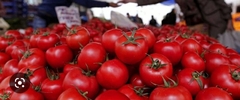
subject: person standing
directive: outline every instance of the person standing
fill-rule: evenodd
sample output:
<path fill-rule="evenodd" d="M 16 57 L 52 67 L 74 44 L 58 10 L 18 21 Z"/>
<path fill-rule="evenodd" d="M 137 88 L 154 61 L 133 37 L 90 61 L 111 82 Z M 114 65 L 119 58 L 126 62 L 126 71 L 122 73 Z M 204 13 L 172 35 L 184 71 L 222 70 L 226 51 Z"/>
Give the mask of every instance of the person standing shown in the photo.
<path fill-rule="evenodd" d="M 139 24 L 143 24 L 142 18 L 139 17 L 137 13 L 135 17 L 135 22 Z"/>
<path fill-rule="evenodd" d="M 162 21 L 162 25 L 175 25 L 176 23 L 176 17 L 177 17 L 175 13 L 175 9 L 172 9 L 171 12 L 170 12 L 166 15 Z"/>
<path fill-rule="evenodd" d="M 157 27 L 157 23 L 158 24 L 156 20 L 152 14 L 151 19 L 149 22 L 149 25 Z"/>

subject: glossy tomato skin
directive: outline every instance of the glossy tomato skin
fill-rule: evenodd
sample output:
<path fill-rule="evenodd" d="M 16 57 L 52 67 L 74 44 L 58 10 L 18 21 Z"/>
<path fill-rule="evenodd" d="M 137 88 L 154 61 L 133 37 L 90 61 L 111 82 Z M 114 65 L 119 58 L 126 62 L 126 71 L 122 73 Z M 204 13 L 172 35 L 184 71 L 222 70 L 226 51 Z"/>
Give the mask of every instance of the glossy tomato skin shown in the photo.
<path fill-rule="evenodd" d="M 24 53 L 24 55 L 20 60 L 18 64 L 19 69 L 21 69 L 25 67 L 34 66 L 44 66 L 46 65 L 45 52 L 40 49 L 36 48 L 32 48 L 28 50 Z"/>
<path fill-rule="evenodd" d="M 66 42 L 69 47 L 74 50 L 78 50 L 82 47 L 83 47 L 88 44 L 90 40 L 90 36 L 89 32 L 86 28 L 79 26 L 77 27 L 72 27 L 71 29 L 68 33 L 66 37 Z"/>
<path fill-rule="evenodd" d="M 132 86 L 144 87 L 145 85 L 142 80 L 139 74 L 137 73 L 133 75 L 132 75 L 130 79 L 130 84 L 134 85 Z"/>
<path fill-rule="evenodd" d="M 150 30 L 146 28 L 140 28 L 136 30 L 136 33 L 139 34 L 143 35 L 143 36 L 145 39 L 150 50 L 152 48 L 156 41 L 157 40 L 155 36 L 154 37 L 154 33 Z"/>
<path fill-rule="evenodd" d="M 10 99 L 11 100 L 44 100 L 44 98 L 42 94 L 36 91 L 32 88 L 29 88 L 28 90 L 22 93 L 18 93 L 14 92 L 13 93 Z"/>
<path fill-rule="evenodd" d="M 42 50 L 45 51 L 50 48 L 55 46 L 60 40 L 60 36 L 59 35 L 55 33 L 56 34 L 51 34 L 47 32 L 43 33 L 39 38 L 39 39 L 37 43 L 37 47 Z"/>
<path fill-rule="evenodd" d="M 66 63 L 63 69 L 63 73 L 66 74 L 70 71 L 74 69 L 75 68 L 79 68 L 78 64 L 72 63 L 68 63 L 67 65 Z"/>
<path fill-rule="evenodd" d="M 8 83 L 10 83 L 10 79 L 12 75 L 11 75 L 7 77 L 3 77 L 5 78 L 0 82 L 0 90 L 4 90 L 5 89 L 10 88 L 10 84 Z"/>
<path fill-rule="evenodd" d="M 47 77 L 45 68 L 43 67 L 36 68 L 32 67 L 33 68 L 29 67 L 25 67 L 21 69 L 20 68 L 19 73 L 22 73 L 26 74 L 32 84 L 31 85 L 35 86 L 39 86 Z"/>
<path fill-rule="evenodd" d="M 196 95 L 195 100 L 207 100 L 205 99 L 210 100 L 233 100 L 233 99 L 230 94 L 220 88 L 216 87 L 210 87 L 208 88 L 207 88 L 203 90 L 199 91 L 200 92 Z"/>
<path fill-rule="evenodd" d="M 197 93 L 204 88 L 205 83 L 203 82 L 205 82 L 203 76 L 201 76 L 201 74 L 195 70 L 191 68 L 184 68 L 184 69 L 180 71 L 177 75 L 178 79 L 178 84 L 185 87 L 191 94 L 192 96 L 196 96 Z M 198 80 L 202 82 L 200 82 L 196 81 Z"/>
<path fill-rule="evenodd" d="M 121 61 L 126 64 L 135 64 L 140 62 L 146 55 L 148 51 L 148 46 L 146 41 L 142 35 L 140 34 L 135 34 L 135 35 L 130 33 L 126 33 L 128 37 L 129 38 L 131 38 L 128 40 L 126 37 L 127 36 L 121 35 L 123 36 L 119 37 L 115 44 L 115 51 L 117 58 Z M 128 43 L 128 41 L 130 42 L 131 43 Z M 139 39 L 134 39 L 137 38 Z M 133 41 L 131 42 L 129 41 Z"/>
<path fill-rule="evenodd" d="M 198 53 L 194 52 L 186 52 L 183 56 L 181 62 L 183 68 L 190 68 L 194 69 L 199 72 L 201 72 L 205 71 L 205 63 L 203 59 L 202 59 Z"/>
<path fill-rule="evenodd" d="M 11 59 L 11 56 L 8 54 L 4 52 L 0 52 L 0 67 L 4 66 L 4 65 L 7 61 Z"/>
<path fill-rule="evenodd" d="M 127 96 L 116 90 L 107 90 L 103 92 L 98 95 L 95 100 L 117 100 L 115 99 L 120 100 L 130 100 Z"/>
<path fill-rule="evenodd" d="M 191 94 L 185 87 L 181 86 L 178 86 L 174 87 L 167 88 L 163 87 L 157 87 L 152 91 L 150 95 L 149 100 L 192 100 L 192 96 Z"/>
<path fill-rule="evenodd" d="M 205 66 L 206 70 L 205 68 L 206 72 L 208 72 L 210 75 L 211 73 L 214 69 L 219 68 L 219 65 L 224 64 L 230 64 L 230 62 L 228 58 L 226 56 L 216 53 L 208 52 L 210 53 L 206 53 L 204 57 L 205 61 Z"/>
<path fill-rule="evenodd" d="M 151 54 L 150 53 L 150 58 L 149 56 L 143 59 L 141 63 L 140 64 L 139 70 L 139 74 L 142 80 L 146 86 L 152 87 L 156 87 L 156 83 L 158 85 L 163 84 L 162 76 L 163 77 L 168 78 L 166 77 L 171 77 L 173 73 L 173 67 L 171 63 L 168 58 L 161 54 L 155 53 Z M 152 56 L 152 60 L 151 58 Z"/>
<path fill-rule="evenodd" d="M 117 59 L 111 59 L 113 60 L 109 60 L 103 63 L 101 67 L 99 68 L 96 74 L 96 77 L 98 82 L 103 88 L 110 89 L 117 89 L 124 85 L 128 80 L 129 76 L 128 70 L 126 66 L 121 62 Z"/>
<path fill-rule="evenodd" d="M 179 43 L 170 40 L 169 42 L 164 41 L 162 42 L 159 41 L 155 43 L 153 47 L 153 51 L 154 53 L 158 53 L 163 55 L 167 57 L 171 62 L 173 66 L 177 65 L 181 60 L 183 53 L 182 49 Z"/>
<path fill-rule="evenodd" d="M 126 84 L 124 85 L 117 90 L 127 96 L 130 100 L 148 100 L 148 97 L 146 96 L 141 95 L 143 94 L 137 94 L 137 89 L 140 89 L 136 87 L 135 87 L 131 84 Z"/>
<path fill-rule="evenodd" d="M 53 80 L 49 78 L 46 78 L 41 84 L 41 92 L 45 98 L 45 100 L 57 100 L 57 99 L 59 96 L 63 91 L 62 85 L 64 77 L 65 77 L 64 74 L 60 74 L 58 77 L 60 78 Z"/>
<path fill-rule="evenodd" d="M 202 48 L 200 44 L 194 39 L 190 39 L 192 38 L 188 39 L 187 39 L 181 43 L 181 48 L 182 46 L 183 52 L 184 54 L 189 51 L 196 52 L 199 54 L 201 54 L 203 49 Z"/>
<path fill-rule="evenodd" d="M 63 91 L 57 99 L 58 100 L 76 100 L 74 99 L 81 100 L 87 100 L 83 95 L 82 97 L 82 93 L 81 95 L 78 90 L 74 88 L 68 88 L 67 90 Z"/>
<path fill-rule="evenodd" d="M 12 44 L 13 41 L 14 43 L 15 39 L 15 38 L 11 36 L 0 36 L 0 51 L 4 52 L 7 47 L 11 44 Z"/>
<path fill-rule="evenodd" d="M 226 47 L 225 48 L 222 44 L 218 43 L 213 43 L 215 44 L 211 44 L 208 50 L 211 52 L 216 53 L 222 54 L 225 55 L 227 54 Z"/>
<path fill-rule="evenodd" d="M 99 88 L 100 88 L 98 83 L 96 77 L 92 75 L 88 76 L 84 74 L 80 68 L 74 68 L 74 69 L 68 72 L 65 77 L 63 81 L 63 85 L 62 83 L 63 90 L 66 90 L 70 88 L 77 88 L 81 90 L 82 91 L 88 92 L 87 97 L 92 99 L 96 97 L 99 92 Z"/>
<path fill-rule="evenodd" d="M 65 65 L 66 64 L 72 61 L 73 57 L 73 54 L 71 50 L 68 46 L 63 44 L 64 45 L 60 45 L 53 47 L 49 48 L 46 52 L 45 54 L 46 58 L 47 61 L 50 66 L 51 67 L 56 69 L 61 68 L 63 68 Z"/>
<path fill-rule="evenodd" d="M 39 47 L 37 45 L 41 35 L 40 33 L 36 33 L 36 34 L 31 35 L 29 42 L 30 40 L 30 47 L 33 48 Z"/>
<path fill-rule="evenodd" d="M 220 87 L 224 89 L 228 89 L 226 91 L 229 93 L 231 93 L 233 98 L 236 100 L 240 99 L 240 94 L 239 96 L 240 90 L 240 82 L 239 82 L 237 77 L 235 76 L 238 75 L 240 71 L 239 72 L 238 66 L 234 65 L 230 65 L 224 64 L 225 65 L 220 65 L 218 68 L 213 71 L 210 77 L 210 83 L 212 87 L 216 86 Z"/>
<path fill-rule="evenodd" d="M 120 36 L 121 36 L 123 31 L 120 29 L 113 29 L 106 31 L 102 36 L 102 44 L 104 48 L 105 48 L 107 52 L 112 53 L 116 52 L 115 51 L 115 43 Z"/>
<path fill-rule="evenodd" d="M 19 61 L 16 59 L 12 59 L 10 60 L 3 66 L 2 70 L 3 74 L 5 77 L 10 76 L 18 72 L 19 71 L 18 64 Z"/>
<path fill-rule="evenodd" d="M 96 72 L 101 65 L 99 64 L 102 63 L 106 60 L 106 57 L 107 53 L 101 43 L 96 42 L 92 42 L 88 44 L 81 50 L 81 51 L 78 57 L 77 62 L 80 68 L 82 68 L 84 70 L 88 70 L 88 69 L 94 72 Z"/>
<path fill-rule="evenodd" d="M 19 31 L 15 30 L 9 30 L 4 33 L 6 35 L 12 36 L 16 39 L 22 39 L 23 37 Z"/>
<path fill-rule="evenodd" d="M 17 40 L 13 42 L 13 43 L 6 47 L 5 52 L 10 55 L 11 55 L 12 51 L 20 47 L 25 47 L 25 45 L 23 41 L 21 40 Z"/>
<path fill-rule="evenodd" d="M 229 55 L 229 60 L 231 63 L 232 64 L 239 66 L 240 64 L 240 54 L 231 54 L 233 55 Z"/>

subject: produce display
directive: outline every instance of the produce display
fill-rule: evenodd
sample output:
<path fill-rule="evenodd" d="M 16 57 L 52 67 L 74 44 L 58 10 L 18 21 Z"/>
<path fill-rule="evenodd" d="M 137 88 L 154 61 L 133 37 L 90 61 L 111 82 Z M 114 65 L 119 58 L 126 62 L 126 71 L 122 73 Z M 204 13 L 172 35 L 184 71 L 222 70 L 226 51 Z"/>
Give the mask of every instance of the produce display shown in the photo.
<path fill-rule="evenodd" d="M 185 26 L 177 25 L 173 26 L 167 25 L 161 27 L 157 27 L 141 25 L 137 28 L 130 29 L 117 27 L 109 21 L 103 21 L 97 18 L 95 18 L 80 26 L 76 26 L 68 27 L 64 24 L 57 24 L 52 27 L 43 28 L 36 30 L 30 28 L 26 28 L 24 33 L 21 33 L 17 30 L 8 30 L 0 38 L 0 99 L 3 100 L 240 100 L 240 55 L 236 51 L 221 44 L 217 40 L 199 32 L 190 30 Z M 26 80 L 29 80 L 30 84 L 29 88 L 25 91 L 20 93 L 13 90 L 10 83 L 13 76 L 18 73 L 23 73 Z"/>

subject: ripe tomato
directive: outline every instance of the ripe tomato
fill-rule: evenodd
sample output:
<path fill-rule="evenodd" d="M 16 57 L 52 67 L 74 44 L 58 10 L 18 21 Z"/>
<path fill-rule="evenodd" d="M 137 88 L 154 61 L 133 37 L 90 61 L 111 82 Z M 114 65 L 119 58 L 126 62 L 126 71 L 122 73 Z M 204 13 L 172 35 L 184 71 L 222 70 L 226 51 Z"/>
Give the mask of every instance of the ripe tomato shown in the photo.
<path fill-rule="evenodd" d="M 10 79 L 12 75 L 11 75 L 7 77 L 3 77 L 5 78 L 0 82 L 0 90 L 4 90 L 5 89 L 10 88 L 10 84 L 8 83 L 10 83 Z"/>
<path fill-rule="evenodd" d="M 115 51 L 115 43 L 120 36 L 122 35 L 123 31 L 120 29 L 113 29 L 106 31 L 102 36 L 102 44 L 106 51 L 110 53 L 114 53 Z"/>
<path fill-rule="evenodd" d="M 81 50 L 81 52 L 78 57 L 77 62 L 80 68 L 82 68 L 84 70 L 90 70 L 94 72 L 96 72 L 101 65 L 99 64 L 102 63 L 106 60 L 106 56 L 107 54 L 104 48 L 101 43 L 96 42 L 92 42 L 88 44 Z"/>
<path fill-rule="evenodd" d="M 16 59 L 20 60 L 22 58 L 23 54 L 23 53 L 27 51 L 27 48 L 25 46 L 21 46 L 17 48 L 12 51 L 11 54 L 12 59 Z"/>
<path fill-rule="evenodd" d="M 144 89 L 142 88 L 136 87 L 131 84 L 126 84 L 124 85 L 118 89 L 118 91 L 125 95 L 131 100 L 148 100 L 148 96 L 147 98 L 146 94 L 144 94 Z"/>
<path fill-rule="evenodd" d="M 124 85 L 128 80 L 129 76 L 128 70 L 126 66 L 121 62 L 117 59 L 111 59 L 113 60 L 109 60 L 103 63 L 101 67 L 97 70 L 96 77 L 98 82 L 103 88 L 110 89 L 117 89 Z"/>
<path fill-rule="evenodd" d="M 25 67 L 34 66 L 44 66 L 46 65 L 45 54 L 41 49 L 36 48 L 32 48 L 28 50 L 24 53 L 24 54 L 20 60 L 18 64 L 19 69 L 21 69 Z"/>
<path fill-rule="evenodd" d="M 137 28 L 136 34 L 140 34 L 143 35 L 143 36 L 145 39 L 150 50 L 152 48 L 156 41 L 156 37 L 155 37 L 153 32 L 150 30 L 146 28 L 139 28 L 138 30 Z"/>
<path fill-rule="evenodd" d="M 45 100 L 57 100 L 57 99 L 59 96 L 63 91 L 62 85 L 64 77 L 65 74 L 50 74 L 49 72 L 50 77 L 49 75 L 48 78 L 45 79 L 41 84 L 41 92 L 45 98 Z"/>
<path fill-rule="evenodd" d="M 134 85 L 132 86 L 144 87 L 145 85 L 142 80 L 139 74 L 135 74 L 131 76 L 130 80 L 130 84 Z"/>
<path fill-rule="evenodd" d="M 11 88 L 9 86 L 9 88 L 1 90 L 0 91 L 0 99 L 3 100 L 10 100 L 11 96 L 13 92 Z"/>
<path fill-rule="evenodd" d="M 89 43 L 90 39 L 90 35 L 87 29 L 83 27 L 79 26 L 77 27 L 72 27 L 69 31 L 66 37 L 66 42 L 69 47 L 74 50 L 78 50 L 82 47 L 83 47 Z"/>
<path fill-rule="evenodd" d="M 213 43 L 215 44 L 211 44 L 208 50 L 211 52 L 217 53 L 225 55 L 227 54 L 226 47 L 225 48 L 222 44 L 218 43 Z"/>
<path fill-rule="evenodd" d="M 66 89 L 68 90 L 63 91 L 57 99 L 58 100 L 76 100 L 74 99 L 81 100 L 87 100 L 90 98 L 86 97 L 86 93 L 88 93 L 80 90 L 81 89 L 71 88 Z"/>
<path fill-rule="evenodd" d="M 149 100 L 192 100 L 192 96 L 190 92 L 184 87 L 179 85 L 180 86 L 168 87 L 157 87 L 152 91 L 150 95 Z"/>
<path fill-rule="evenodd" d="M 229 55 L 229 61 L 232 63 L 230 64 L 234 64 L 238 66 L 240 65 L 240 55 L 238 54 L 233 54 Z"/>
<path fill-rule="evenodd" d="M 199 43 L 203 49 L 208 50 L 211 45 L 207 40 L 201 40 Z"/>
<path fill-rule="evenodd" d="M 19 63 L 18 59 L 12 59 L 7 62 L 6 63 L 3 67 L 2 69 L 4 77 L 10 76 L 18 72 L 19 70 L 18 65 L 18 61 Z"/>
<path fill-rule="evenodd" d="M 148 47 L 147 43 L 144 38 L 141 34 L 137 34 L 133 32 L 132 34 L 128 33 L 126 33 L 117 39 L 116 43 L 115 44 L 115 51 L 117 58 L 121 61 L 126 64 L 135 64 L 140 62 L 145 57 L 147 52 L 148 52 Z"/>
<path fill-rule="evenodd" d="M 219 68 L 219 65 L 226 64 L 230 64 L 230 62 L 228 58 L 222 55 L 217 53 L 213 53 L 209 52 L 210 53 L 205 54 L 204 59 L 205 59 L 205 63 L 206 73 L 207 71 L 210 75 L 211 73 L 214 69 Z"/>
<path fill-rule="evenodd" d="M 122 100 L 130 100 L 127 96 L 120 92 L 116 90 L 107 90 L 103 92 L 97 96 L 95 100 L 117 100 L 115 99 Z"/>
<path fill-rule="evenodd" d="M 25 67 L 19 70 L 19 73 L 23 73 L 27 75 L 25 76 L 28 77 L 33 86 L 39 86 L 47 77 L 45 68 L 40 66 L 39 68 L 35 68 L 30 66 L 31 67 Z"/>
<path fill-rule="evenodd" d="M 68 46 L 63 44 L 64 45 L 60 45 L 53 47 L 49 48 L 46 52 L 45 54 L 46 58 L 47 61 L 50 66 L 51 67 L 56 69 L 61 68 L 63 68 L 65 65 L 66 64 L 72 61 L 73 57 L 73 54 L 71 50 Z"/>
<path fill-rule="evenodd" d="M 184 68 L 184 69 L 179 72 L 178 72 L 177 76 L 178 80 L 178 84 L 185 87 L 192 95 L 192 96 L 196 96 L 196 95 L 200 90 L 204 89 L 205 82 L 203 76 L 197 71 L 191 68 Z"/>
<path fill-rule="evenodd" d="M 235 50 L 230 48 L 226 48 L 227 54 L 228 55 L 232 55 L 237 54 L 239 53 Z"/>
<path fill-rule="evenodd" d="M 78 64 L 71 62 L 67 64 L 66 63 L 63 69 L 63 73 L 67 74 L 67 73 L 75 68 L 79 68 Z"/>
<path fill-rule="evenodd" d="M 62 86 L 64 90 L 66 90 L 70 88 L 77 88 L 81 90 L 81 91 L 88 92 L 87 97 L 93 99 L 96 97 L 99 92 L 99 88 L 100 88 L 97 81 L 95 76 L 91 75 L 91 73 L 83 71 L 82 69 L 78 68 L 74 68 L 74 69 L 68 72 L 65 77 L 63 81 L 63 82 Z"/>
<path fill-rule="evenodd" d="M 20 47 L 25 47 L 25 45 L 23 41 L 21 40 L 17 40 L 13 42 L 13 43 L 6 47 L 5 52 L 10 55 L 11 55 L 12 51 Z"/>
<path fill-rule="evenodd" d="M 222 88 L 227 90 L 224 90 L 231 94 L 234 99 L 235 100 L 236 100 L 240 99 L 240 94 L 239 96 L 240 90 L 240 84 L 239 80 L 240 72 L 239 67 L 235 65 L 231 65 L 223 64 L 225 65 L 221 65 L 212 72 L 210 78 L 210 83 L 212 87 L 217 86 Z"/>
<path fill-rule="evenodd" d="M 182 46 L 183 52 L 184 54 L 189 51 L 196 52 L 199 54 L 203 53 L 202 52 L 202 47 L 196 40 L 192 39 L 187 39 L 181 43 L 181 48 Z"/>
<path fill-rule="evenodd" d="M 2 67 L 7 61 L 11 59 L 10 55 L 4 52 L 0 52 L 0 67 Z"/>
<path fill-rule="evenodd" d="M 155 53 L 151 54 L 148 57 L 144 58 L 140 64 L 139 70 L 139 74 L 142 80 L 145 84 L 147 86 L 152 87 L 156 87 L 156 85 L 161 85 L 163 82 L 162 77 L 171 77 L 173 73 L 173 67 L 171 63 L 168 58 L 161 54 Z"/>
<path fill-rule="evenodd" d="M 22 39 L 23 37 L 19 31 L 15 30 L 9 30 L 4 33 L 6 35 L 12 36 L 16 39 Z"/>
<path fill-rule="evenodd" d="M 37 47 L 42 50 L 45 51 L 50 48 L 55 46 L 60 40 L 60 36 L 59 35 L 55 33 L 51 34 L 49 32 L 45 32 L 39 36 L 39 39 L 37 43 Z"/>
<path fill-rule="evenodd" d="M 205 64 L 204 60 L 200 57 L 200 55 L 195 52 L 193 52 L 189 51 L 191 52 L 186 52 L 183 56 L 181 62 L 183 68 L 191 68 L 199 72 L 203 72 L 205 69 Z"/>
<path fill-rule="evenodd" d="M 221 100 L 219 99 L 224 100 L 233 100 L 233 99 L 230 94 L 220 88 L 216 87 L 210 87 L 208 88 L 207 88 L 203 90 L 199 91 L 200 92 L 196 95 L 195 100 Z"/>
<path fill-rule="evenodd" d="M 171 62 L 173 66 L 177 65 L 181 60 L 183 53 L 182 49 L 179 43 L 178 43 L 174 41 L 168 40 L 166 40 L 162 42 L 156 42 L 153 47 L 153 51 L 154 53 L 158 53 L 163 55 L 167 57 Z"/>
<path fill-rule="evenodd" d="M 29 88 L 28 90 L 22 93 L 13 92 L 11 97 L 10 100 L 44 100 L 44 99 L 43 95 L 32 88 Z"/>
<path fill-rule="evenodd" d="M 30 40 L 30 47 L 33 48 L 39 47 L 37 45 L 40 38 L 41 34 L 40 32 L 36 32 L 35 34 L 31 35 L 29 42 Z"/>
<path fill-rule="evenodd" d="M 5 36 L 0 36 L 0 51 L 5 51 L 6 47 L 7 47 L 15 41 L 15 38 L 11 36 L 3 35 Z"/>

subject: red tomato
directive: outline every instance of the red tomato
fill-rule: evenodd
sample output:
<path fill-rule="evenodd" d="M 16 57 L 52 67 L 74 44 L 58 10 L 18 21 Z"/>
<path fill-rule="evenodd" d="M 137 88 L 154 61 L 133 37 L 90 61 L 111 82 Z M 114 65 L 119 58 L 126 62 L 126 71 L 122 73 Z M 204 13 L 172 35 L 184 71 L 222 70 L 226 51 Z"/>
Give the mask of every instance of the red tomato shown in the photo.
<path fill-rule="evenodd" d="M 199 43 L 203 49 L 208 50 L 211 45 L 207 40 L 201 40 Z"/>
<path fill-rule="evenodd" d="M 88 92 L 84 92 L 78 89 L 72 88 L 68 88 L 67 90 L 63 91 L 57 99 L 58 100 L 76 100 L 74 99 L 81 100 L 87 100 L 90 98 L 86 97 L 86 93 Z"/>
<path fill-rule="evenodd" d="M 207 39 L 205 37 L 202 33 L 196 32 L 192 34 L 192 37 L 198 41 L 205 40 Z"/>
<path fill-rule="evenodd" d="M 132 86 L 144 87 L 145 85 L 142 80 L 139 74 L 135 74 L 131 76 L 130 80 L 130 84 L 134 85 Z"/>
<path fill-rule="evenodd" d="M 205 61 L 205 63 L 206 73 L 207 71 L 210 75 L 211 73 L 214 69 L 219 68 L 219 65 L 226 64 L 230 64 L 230 62 L 228 58 L 220 54 L 216 53 L 207 53 L 207 55 L 206 53 L 204 57 Z"/>
<path fill-rule="evenodd" d="M 125 35 L 123 35 L 117 39 L 116 43 L 115 44 L 115 51 L 117 58 L 121 61 L 126 64 L 134 64 L 138 63 L 143 59 L 144 59 L 148 51 L 148 47 L 147 43 L 144 38 L 141 34 L 137 34 L 133 33 L 132 34 L 128 33 L 125 33 Z"/>
<path fill-rule="evenodd" d="M 24 34 L 25 36 L 29 36 L 32 35 L 33 31 L 33 28 L 31 27 L 29 27 L 25 29 L 25 33 Z"/>
<path fill-rule="evenodd" d="M 118 89 L 118 91 L 125 95 L 131 100 L 148 100 L 148 96 L 147 98 L 146 93 L 145 95 L 142 88 L 140 88 L 136 87 L 131 84 L 126 84 L 124 85 Z"/>
<path fill-rule="evenodd" d="M 195 100 L 233 100 L 233 99 L 230 94 L 223 90 L 219 88 L 215 87 L 210 87 L 208 88 L 207 88 L 203 90 L 199 91 L 200 92 L 196 95 Z"/>
<path fill-rule="evenodd" d="M 0 51 L 5 51 L 6 48 L 15 41 L 14 37 L 5 35 L 6 36 L 0 36 Z"/>
<path fill-rule="evenodd" d="M 29 42 L 30 40 L 30 47 L 33 48 L 39 47 L 37 45 L 41 35 L 42 34 L 38 32 L 35 34 L 31 35 Z"/>
<path fill-rule="evenodd" d="M 71 49 L 78 50 L 82 47 L 83 47 L 89 43 L 90 39 L 90 35 L 87 29 L 83 27 L 79 26 L 80 27 L 74 27 L 70 29 L 66 37 L 66 42 Z"/>
<path fill-rule="evenodd" d="M 210 83 L 212 86 L 216 86 L 220 87 L 224 89 L 226 89 L 227 92 L 231 94 L 234 99 L 235 100 L 239 100 L 240 98 L 240 94 L 239 96 L 240 90 L 240 83 L 239 78 L 240 74 L 239 74 L 240 72 L 239 67 L 235 65 L 229 65 L 223 64 L 225 65 L 221 65 L 212 72 L 210 78 Z"/>
<path fill-rule="evenodd" d="M 208 50 L 211 52 L 217 53 L 225 55 L 227 54 L 226 47 L 225 48 L 222 44 L 218 43 L 213 43 L 215 44 L 211 44 Z"/>
<path fill-rule="evenodd" d="M 127 96 L 120 92 L 116 90 L 107 90 L 103 92 L 97 96 L 95 100 L 130 100 Z"/>
<path fill-rule="evenodd" d="M 199 72 L 203 72 L 205 69 L 205 64 L 204 60 L 200 57 L 200 55 L 195 52 L 186 52 L 183 56 L 181 62 L 183 68 L 191 68 Z"/>
<path fill-rule="evenodd" d="M 45 51 L 50 48 L 55 46 L 60 40 L 60 38 L 56 33 L 54 34 L 50 34 L 49 32 L 45 32 L 39 36 L 39 39 L 37 43 L 37 47 L 42 50 Z"/>
<path fill-rule="evenodd" d="M 174 41 L 169 40 L 165 40 L 165 42 L 156 42 L 153 47 L 153 51 L 154 53 L 158 53 L 163 55 L 167 57 L 171 62 L 173 66 L 177 65 L 181 60 L 183 53 L 182 49 L 179 43 L 178 43 Z"/>
<path fill-rule="evenodd" d="M 52 76 L 48 76 L 48 78 L 44 80 L 41 84 L 41 92 L 45 98 L 45 100 L 57 100 L 57 99 L 59 96 L 63 91 L 62 85 L 64 77 L 65 77 L 64 74 L 52 74 L 54 75 L 49 74 Z"/>
<path fill-rule="evenodd" d="M 10 55 L 4 52 L 0 52 L 0 67 L 4 66 L 4 65 L 7 61 L 11 59 Z"/>
<path fill-rule="evenodd" d="M 3 100 L 10 100 L 11 96 L 14 91 L 12 91 L 12 90 L 9 86 L 9 88 L 1 90 L 0 91 L 0 99 Z"/>
<path fill-rule="evenodd" d="M 231 63 L 232 64 L 236 64 L 234 65 L 240 66 L 240 55 L 238 54 L 233 54 L 229 55 L 229 60 Z"/>
<path fill-rule="evenodd" d="M 19 31 L 17 30 L 9 30 L 4 33 L 6 35 L 12 36 L 16 39 L 22 39 L 23 37 Z"/>
<path fill-rule="evenodd" d="M 149 48 L 152 48 L 156 41 L 156 37 L 155 37 L 153 32 L 150 30 L 146 28 L 140 28 L 138 29 L 137 29 L 136 33 L 139 34 L 143 35 L 143 36 L 145 39 Z"/>
<path fill-rule="evenodd" d="M 67 73 L 75 68 L 79 68 L 78 64 L 72 63 L 73 62 L 66 64 L 65 65 L 63 69 L 63 73 L 67 74 Z"/>
<path fill-rule="evenodd" d="M 16 59 L 12 59 L 7 62 L 5 62 L 7 63 L 3 66 L 2 71 L 5 77 L 10 76 L 18 72 L 19 71 L 18 64 L 19 61 Z"/>
<path fill-rule="evenodd" d="M 186 68 L 182 70 L 177 74 L 178 82 L 178 84 L 185 87 L 192 95 L 192 96 L 196 96 L 196 95 L 200 90 L 204 89 L 205 82 L 203 76 L 201 76 L 201 73 L 200 73 L 195 70 L 191 68 Z"/>
<path fill-rule="evenodd" d="M 150 95 L 149 100 L 192 100 L 192 96 L 191 94 L 185 87 L 181 86 L 176 86 L 167 88 L 163 87 L 157 87 L 152 91 Z"/>
<path fill-rule="evenodd" d="M 115 43 L 120 36 L 122 35 L 123 31 L 120 29 L 113 29 L 106 31 L 102 36 L 102 44 L 106 51 L 110 53 L 114 53 L 115 51 Z"/>
<path fill-rule="evenodd" d="M 87 97 L 92 99 L 96 97 L 99 92 L 100 87 L 99 86 L 95 76 L 91 75 L 92 74 L 88 72 L 84 72 L 82 69 L 78 68 L 76 68 L 72 70 L 67 73 L 63 81 L 63 82 L 62 86 L 64 90 L 66 90 L 70 88 L 77 88 L 81 90 L 82 91 L 88 92 Z"/>
<path fill-rule="evenodd" d="M 46 65 L 45 54 L 41 49 L 36 48 L 32 48 L 28 50 L 24 53 L 24 54 L 20 60 L 18 64 L 19 69 L 21 69 L 25 67 L 34 66 L 44 66 Z"/>
<path fill-rule="evenodd" d="M 106 60 L 106 56 L 107 54 L 104 48 L 101 43 L 96 42 L 92 42 L 88 44 L 81 50 L 81 52 L 78 57 L 77 62 L 80 68 L 82 68 L 84 70 L 90 70 L 94 72 L 96 72 L 101 65 L 99 64 L 102 63 Z"/>
<path fill-rule="evenodd" d="M 113 60 L 109 60 L 103 63 L 101 67 L 97 70 L 96 77 L 98 82 L 103 88 L 110 89 L 117 89 L 124 85 L 128 81 L 129 75 L 127 67 L 121 62 L 117 59 L 111 59 Z"/>
<path fill-rule="evenodd" d="M 187 39 L 181 43 L 181 46 L 183 50 L 183 53 L 185 53 L 189 51 L 196 52 L 199 54 L 203 53 L 202 52 L 202 47 L 196 40 L 192 39 Z"/>
<path fill-rule="evenodd" d="M 73 54 L 70 48 L 66 45 L 57 45 L 59 46 L 52 47 L 47 50 L 45 55 L 46 57 L 46 59 L 48 63 L 50 66 L 50 67 L 58 69 L 59 68 L 63 68 L 65 65 L 66 64 L 72 61 L 73 57 Z"/>
<path fill-rule="evenodd" d="M 171 63 L 168 58 L 161 54 L 155 53 L 151 54 L 148 57 L 144 58 L 140 64 L 139 70 L 139 74 L 142 80 L 145 84 L 147 86 L 152 87 L 156 87 L 156 85 L 160 85 L 164 83 L 163 82 L 162 77 L 171 77 L 173 73 L 173 67 Z"/>
<path fill-rule="evenodd" d="M 28 90 L 22 93 L 13 92 L 12 96 L 11 96 L 10 100 L 44 100 L 44 98 L 42 94 L 36 91 L 32 88 L 29 88 Z"/>
<path fill-rule="evenodd" d="M 237 54 L 239 53 L 235 50 L 230 48 L 226 48 L 227 54 L 228 55 L 232 55 Z"/>
<path fill-rule="evenodd" d="M 13 42 L 13 43 L 6 47 L 5 52 L 10 55 L 11 55 L 12 51 L 20 47 L 25 47 L 25 45 L 23 41 L 21 40 L 17 40 Z"/>
<path fill-rule="evenodd" d="M 24 54 L 23 53 L 27 51 L 27 48 L 25 46 L 21 46 L 15 49 L 11 52 L 11 57 L 12 59 L 16 59 L 20 60 Z"/>

